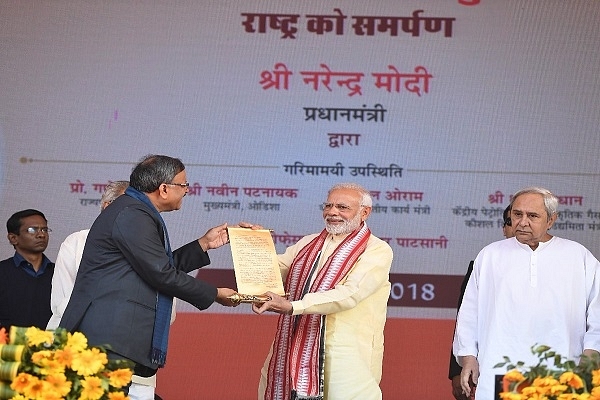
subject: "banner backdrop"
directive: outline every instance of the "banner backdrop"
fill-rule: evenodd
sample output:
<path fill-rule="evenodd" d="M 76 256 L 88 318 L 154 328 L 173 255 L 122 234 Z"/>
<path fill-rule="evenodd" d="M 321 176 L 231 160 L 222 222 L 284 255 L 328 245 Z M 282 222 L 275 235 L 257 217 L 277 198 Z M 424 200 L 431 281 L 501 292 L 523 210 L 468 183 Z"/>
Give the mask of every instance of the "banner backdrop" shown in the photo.
<path fill-rule="evenodd" d="M 0 4 L 0 221 L 24 207 L 43 210 L 53 231 L 46 254 L 54 261 L 61 241 L 71 232 L 89 227 L 100 210 L 99 199 L 108 181 L 128 179 L 133 164 L 149 152 L 181 157 L 191 186 L 181 210 L 164 215 L 174 247 L 200 237 L 211 225 L 249 221 L 270 228 L 278 251 L 323 227 L 320 205 L 333 183 L 352 181 L 364 185 L 373 194 L 374 206 L 368 224 L 375 235 L 388 241 L 394 252 L 389 318 L 454 319 L 459 285 L 468 264 L 486 244 L 502 238 L 502 212 L 515 191 L 529 185 L 544 186 L 560 197 L 560 214 L 551 234 L 579 241 L 599 257 L 600 221 L 599 157 L 600 97 L 600 1 L 506 0 L 337 1 L 141 1 L 3 0 Z M 229 248 L 211 251 L 212 264 L 204 273 L 207 279 L 234 284 Z M 250 313 L 249 307 L 230 310 L 214 305 L 207 313 Z M 3 259 L 13 254 L 8 242 L 0 250 Z M 197 312 L 180 301 L 179 312 Z"/>

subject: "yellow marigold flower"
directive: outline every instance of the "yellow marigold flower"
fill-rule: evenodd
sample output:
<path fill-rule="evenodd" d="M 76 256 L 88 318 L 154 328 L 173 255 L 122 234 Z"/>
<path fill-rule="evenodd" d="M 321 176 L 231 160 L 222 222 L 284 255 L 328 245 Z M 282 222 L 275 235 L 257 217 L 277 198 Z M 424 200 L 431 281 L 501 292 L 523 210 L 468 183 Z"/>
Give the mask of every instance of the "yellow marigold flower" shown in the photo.
<path fill-rule="evenodd" d="M 82 380 L 81 384 L 82 388 L 81 394 L 78 400 L 98 400 L 102 397 L 104 393 L 104 389 L 102 387 L 102 380 L 95 376 L 89 376 Z"/>
<path fill-rule="evenodd" d="M 534 386 L 526 386 L 528 387 L 524 387 L 521 391 L 521 393 L 527 397 L 528 396 L 532 396 L 536 394 L 542 393 L 544 392 L 543 388 L 541 388 Z"/>
<path fill-rule="evenodd" d="M 75 355 L 74 356 L 71 367 L 75 371 L 80 375 L 85 376 L 91 375 L 95 374 L 101 370 L 108 362 L 107 355 L 96 348 L 85 350 Z"/>
<path fill-rule="evenodd" d="M 559 383 L 556 379 L 550 376 L 548 376 L 543 378 L 539 377 L 534 379 L 533 384 L 534 386 L 543 387 L 548 387 L 556 385 Z"/>
<path fill-rule="evenodd" d="M 600 386 L 600 370 L 596 370 L 592 371 L 592 384 L 595 386 Z"/>
<path fill-rule="evenodd" d="M 538 393 L 525 398 L 528 400 L 549 400 L 549 399 L 546 395 Z"/>
<path fill-rule="evenodd" d="M 502 392 L 504 393 L 500 393 L 500 398 L 503 400 L 525 400 L 528 398 L 527 397 L 523 395 L 518 393 L 508 392 Z"/>
<path fill-rule="evenodd" d="M 569 390 L 569 386 L 567 385 L 561 385 L 557 384 L 550 387 L 549 386 L 548 390 L 544 393 L 554 395 L 561 394 Z"/>
<path fill-rule="evenodd" d="M 27 387 L 33 379 L 38 379 L 27 373 L 19 373 L 12 381 L 10 386 L 12 390 L 17 391 L 15 392 L 23 393 L 25 387 Z"/>
<path fill-rule="evenodd" d="M 31 378 L 28 385 L 24 387 L 22 393 L 27 397 L 32 399 L 36 399 L 42 396 L 47 389 L 47 384 L 45 381 L 41 380 L 36 377 Z"/>
<path fill-rule="evenodd" d="M 39 351 L 33 354 L 31 358 L 32 362 L 40 367 L 41 367 L 40 372 L 41 374 L 46 375 L 60 373 L 64 372 L 65 369 L 63 364 L 54 359 L 54 353 L 49 350 L 42 350 L 44 351 Z"/>
<path fill-rule="evenodd" d="M 57 393 L 53 391 L 47 390 L 49 391 L 46 391 L 39 397 L 35 400 L 64 400 L 65 396 L 61 396 Z"/>
<path fill-rule="evenodd" d="M 56 350 L 54 355 L 54 359 L 61 364 L 64 368 L 68 368 L 72 365 L 72 361 L 76 352 L 72 347 L 65 347 L 64 349 L 60 350 Z"/>
<path fill-rule="evenodd" d="M 575 389 L 579 389 L 583 388 L 583 380 L 578 375 L 571 371 L 567 371 L 560 375 L 559 382 L 567 384 L 571 387 Z"/>
<path fill-rule="evenodd" d="M 69 347 L 73 349 L 75 351 L 79 352 L 84 350 L 87 349 L 87 338 L 80 332 L 74 332 L 73 334 L 69 333 L 68 334 L 67 342 L 65 347 Z"/>
<path fill-rule="evenodd" d="M 579 394 L 575 393 L 565 393 L 560 395 L 559 395 L 557 399 L 560 400 L 579 400 Z"/>
<path fill-rule="evenodd" d="M 27 344 L 30 346 L 37 346 L 43 344 L 51 345 L 54 340 L 54 335 L 52 331 L 41 330 L 35 327 L 31 327 L 27 329 L 25 334 L 27 338 Z"/>
<path fill-rule="evenodd" d="M 41 367 L 40 372 L 41 374 L 46 375 L 60 374 L 64 373 L 65 369 L 64 365 L 58 361 L 53 359 L 47 359 Z"/>
<path fill-rule="evenodd" d="M 108 399 L 111 400 L 129 400 L 129 397 L 127 396 L 122 392 L 110 392 L 108 395 Z"/>
<path fill-rule="evenodd" d="M 29 400 L 28 398 L 20 394 L 17 395 L 12 397 L 11 400 Z"/>
<path fill-rule="evenodd" d="M 591 395 L 597 397 L 600 400 L 600 386 L 599 386 L 592 388 Z"/>
<path fill-rule="evenodd" d="M 52 391 L 56 392 L 59 396 L 59 398 L 64 398 L 70 391 L 72 386 L 72 382 L 68 381 L 64 374 L 54 374 L 46 376 L 46 381 L 49 385 Z"/>
<path fill-rule="evenodd" d="M 518 382 L 523 381 L 526 379 L 525 378 L 521 372 L 515 369 L 514 369 L 504 374 L 504 379 L 511 382 Z"/>
<path fill-rule="evenodd" d="M 53 355 L 52 351 L 48 350 L 44 350 L 33 353 L 31 357 L 32 362 L 36 364 L 37 365 L 42 366 L 46 360 L 51 359 L 52 359 Z"/>
<path fill-rule="evenodd" d="M 129 369 L 119 369 L 112 371 L 108 374 L 110 383 L 110 385 L 116 388 L 120 388 L 127 385 L 131 381 L 132 377 L 132 371 Z"/>

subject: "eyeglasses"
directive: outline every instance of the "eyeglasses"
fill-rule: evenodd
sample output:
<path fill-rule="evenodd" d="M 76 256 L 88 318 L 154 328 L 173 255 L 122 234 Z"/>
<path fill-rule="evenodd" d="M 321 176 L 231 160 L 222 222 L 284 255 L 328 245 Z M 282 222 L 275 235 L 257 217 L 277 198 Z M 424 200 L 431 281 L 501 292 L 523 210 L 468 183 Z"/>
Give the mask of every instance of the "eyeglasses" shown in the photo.
<path fill-rule="evenodd" d="M 186 183 L 164 183 L 167 185 L 179 186 L 183 188 L 189 188 L 190 184 L 189 182 L 184 182 Z"/>
<path fill-rule="evenodd" d="M 33 226 L 32 227 L 28 227 L 26 230 L 27 233 L 32 234 L 36 234 L 40 232 L 47 234 L 51 233 L 53 231 L 49 228 L 47 227 L 43 227 Z"/>
<path fill-rule="evenodd" d="M 324 203 L 321 206 L 322 210 L 326 211 L 330 211 L 333 207 L 337 208 L 339 212 L 348 212 L 352 210 L 352 207 L 349 206 L 344 204 Z M 359 207 L 364 207 L 364 205 L 360 205 Z"/>

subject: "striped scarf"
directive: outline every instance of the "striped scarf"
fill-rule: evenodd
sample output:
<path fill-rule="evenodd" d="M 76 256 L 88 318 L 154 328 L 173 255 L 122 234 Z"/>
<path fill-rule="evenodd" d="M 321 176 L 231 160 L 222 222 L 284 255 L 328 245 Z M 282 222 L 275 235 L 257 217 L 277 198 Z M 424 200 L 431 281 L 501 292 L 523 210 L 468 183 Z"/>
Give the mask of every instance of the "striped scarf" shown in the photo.
<path fill-rule="evenodd" d="M 304 314 L 296 316 L 279 315 L 277 330 L 273 346 L 273 354 L 269 364 L 265 400 L 279 400 L 298 399 L 317 400 L 323 398 L 323 388 L 324 316 L 316 314 Z M 318 236 L 301 249 L 291 265 L 286 282 L 285 292 L 290 294 L 290 299 L 300 300 L 306 292 L 315 293 L 332 289 L 347 275 L 366 248 L 370 235 L 370 231 L 364 222 L 361 227 L 346 237 L 317 273 L 312 285 L 311 278 L 317 266 L 321 251 L 328 235 L 325 229 Z"/>

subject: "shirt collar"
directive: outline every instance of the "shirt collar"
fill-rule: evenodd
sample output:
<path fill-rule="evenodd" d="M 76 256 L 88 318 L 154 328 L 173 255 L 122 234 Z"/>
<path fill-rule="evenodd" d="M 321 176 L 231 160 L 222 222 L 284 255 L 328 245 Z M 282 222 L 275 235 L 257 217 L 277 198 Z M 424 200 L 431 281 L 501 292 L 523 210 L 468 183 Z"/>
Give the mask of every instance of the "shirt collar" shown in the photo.
<path fill-rule="evenodd" d="M 538 246 L 534 251 L 529 245 L 519 242 L 515 237 L 511 238 L 514 239 L 519 246 L 523 248 L 532 252 L 538 252 L 540 251 L 549 245 L 553 240 L 555 236 L 552 236 L 550 239 L 544 242 L 540 242 L 539 241 Z"/>
<path fill-rule="evenodd" d="M 45 271 L 50 261 L 43 253 L 42 256 L 42 263 L 38 271 L 35 271 L 32 264 L 27 261 L 19 252 L 15 252 L 13 259 L 15 267 L 22 269 L 31 276 L 36 277 L 42 275 Z"/>

